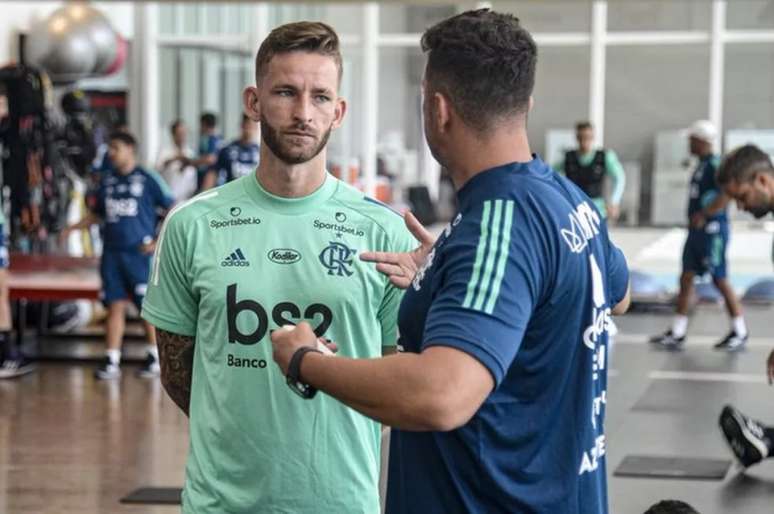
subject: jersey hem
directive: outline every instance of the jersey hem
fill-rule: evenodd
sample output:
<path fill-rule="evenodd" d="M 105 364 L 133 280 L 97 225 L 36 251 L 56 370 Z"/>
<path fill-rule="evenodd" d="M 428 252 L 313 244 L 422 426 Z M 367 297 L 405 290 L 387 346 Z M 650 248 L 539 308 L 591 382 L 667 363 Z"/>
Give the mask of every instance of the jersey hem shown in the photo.
<path fill-rule="evenodd" d="M 486 367 L 492 376 L 496 387 L 501 383 L 505 374 L 505 370 L 497 358 L 493 355 L 485 348 L 468 340 L 462 339 L 454 335 L 440 333 L 427 338 L 430 342 L 423 344 L 422 350 L 435 346 L 443 346 L 457 349 L 464 352 L 477 360 Z"/>
<path fill-rule="evenodd" d="M 195 328 L 191 329 L 190 328 L 165 318 L 157 313 L 152 312 L 153 308 L 146 304 L 144 304 L 141 313 L 141 317 L 156 327 L 169 332 L 190 337 L 195 336 L 196 332 Z"/>

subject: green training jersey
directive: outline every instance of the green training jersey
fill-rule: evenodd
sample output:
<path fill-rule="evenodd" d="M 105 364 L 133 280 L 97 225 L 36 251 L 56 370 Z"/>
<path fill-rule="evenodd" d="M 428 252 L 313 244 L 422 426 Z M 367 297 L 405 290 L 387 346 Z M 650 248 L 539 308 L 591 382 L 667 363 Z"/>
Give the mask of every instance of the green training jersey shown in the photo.
<path fill-rule="evenodd" d="M 308 401 L 298 397 L 289 387 L 272 357 L 270 330 L 306 319 L 318 334 L 338 343 L 340 355 L 356 358 L 379 358 L 383 346 L 395 345 L 397 312 L 402 293 L 370 264 L 359 260 L 358 254 L 365 250 L 408 251 L 417 245 L 397 213 L 329 175 L 322 186 L 311 195 L 297 199 L 279 198 L 263 190 L 254 173 L 197 196 L 175 208 L 168 216 L 160 235 L 141 316 L 164 331 L 196 337 L 190 405 L 190 443 L 183 497 L 184 513 L 374 514 L 379 512 L 378 483 L 380 455 L 380 425 L 323 393 Z"/>

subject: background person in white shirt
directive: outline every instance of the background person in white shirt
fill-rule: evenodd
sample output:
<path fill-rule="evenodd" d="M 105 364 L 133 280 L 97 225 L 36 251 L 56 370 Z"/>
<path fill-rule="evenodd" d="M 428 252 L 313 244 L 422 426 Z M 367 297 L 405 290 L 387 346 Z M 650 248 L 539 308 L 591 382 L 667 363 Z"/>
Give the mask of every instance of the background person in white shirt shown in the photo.
<path fill-rule="evenodd" d="M 157 162 L 157 170 L 170 187 L 176 203 L 190 198 L 196 192 L 197 184 L 197 169 L 190 163 L 195 157 L 194 151 L 187 144 L 188 129 L 182 120 L 176 120 L 170 125 L 171 142 L 161 149 Z"/>

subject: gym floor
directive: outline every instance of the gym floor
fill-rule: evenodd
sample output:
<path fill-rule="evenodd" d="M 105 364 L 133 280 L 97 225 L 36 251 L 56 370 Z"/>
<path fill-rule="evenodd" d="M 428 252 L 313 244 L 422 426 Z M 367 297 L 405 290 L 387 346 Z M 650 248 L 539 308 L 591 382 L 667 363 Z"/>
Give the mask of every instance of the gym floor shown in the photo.
<path fill-rule="evenodd" d="M 183 481 L 188 441 L 186 418 L 167 397 L 159 381 L 135 379 L 131 365 L 127 365 L 119 382 L 95 382 L 92 363 L 55 360 L 60 358 L 98 358 L 104 349 L 99 339 L 52 338 L 36 348 L 47 359 L 36 373 L 13 380 L 0 381 L 0 514 L 46 513 L 69 514 L 140 513 L 161 514 L 179 512 L 179 508 L 119 505 L 119 499 L 137 487 L 180 487 Z M 606 431 L 611 514 L 642 514 L 649 505 L 666 498 L 680 499 L 693 505 L 701 514 L 771 514 L 774 500 L 774 459 L 741 473 L 732 467 L 722 481 L 628 478 L 614 477 L 613 472 L 627 455 L 732 459 L 716 423 L 723 404 L 732 403 L 745 413 L 768 424 L 774 424 L 774 389 L 765 383 L 764 360 L 774 345 L 774 307 L 745 307 L 751 336 L 747 350 L 733 355 L 714 351 L 711 345 L 728 331 L 728 319 L 721 305 L 705 304 L 698 306 L 690 323 L 688 341 L 682 352 L 664 352 L 646 343 L 647 337 L 668 327 L 671 317 L 663 313 L 631 313 L 617 320 L 619 330 L 610 360 Z M 659 230 L 616 230 L 613 237 L 628 255 L 631 267 L 655 273 L 667 284 L 676 280 L 681 232 Z M 770 274 L 770 234 L 738 230 L 729 250 L 737 276 Z M 141 357 L 142 346 L 136 342 L 127 344 L 124 353 L 129 359 Z"/>
<path fill-rule="evenodd" d="M 774 343 L 770 335 L 774 308 L 750 307 L 746 308 L 752 336 L 747 351 L 731 355 L 714 351 L 710 345 L 728 329 L 721 305 L 701 305 L 692 319 L 687 345 L 682 352 L 661 351 L 645 343 L 646 336 L 662 329 L 669 321 L 668 315 L 630 314 L 618 320 L 619 331 L 611 357 L 607 425 L 607 457 L 611 513 L 640 514 L 650 505 L 663 498 L 677 498 L 692 504 L 703 514 L 770 514 L 774 489 L 774 461 L 763 463 L 741 474 L 733 467 L 723 481 L 707 481 L 619 478 L 611 475 L 626 455 L 646 455 L 732 459 L 716 425 L 723 403 L 732 403 L 751 416 L 774 425 L 774 389 L 765 384 L 764 361 Z M 16 380 L 0 381 L 0 512 L 8 514 L 25 513 L 93 514 L 114 513 L 178 513 L 177 507 L 121 506 L 118 499 L 140 486 L 168 487 L 181 486 L 188 443 L 186 419 L 166 396 L 159 381 L 135 379 L 130 364 L 119 382 L 95 382 L 91 365 L 51 362 L 41 364 L 39 371 Z M 101 343 L 71 341 L 48 344 L 67 347 L 78 352 L 99 352 Z"/>

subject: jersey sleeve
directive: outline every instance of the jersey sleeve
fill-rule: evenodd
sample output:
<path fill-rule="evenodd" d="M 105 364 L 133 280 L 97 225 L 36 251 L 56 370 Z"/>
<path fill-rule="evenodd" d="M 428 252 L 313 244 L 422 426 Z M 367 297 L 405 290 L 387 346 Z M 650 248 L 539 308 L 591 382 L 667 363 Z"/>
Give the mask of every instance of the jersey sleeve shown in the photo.
<path fill-rule="evenodd" d="M 626 180 L 624 169 L 615 152 L 611 150 L 607 150 L 605 153 L 605 166 L 607 174 L 610 176 L 612 183 L 612 190 L 610 200 L 613 205 L 618 205 L 622 198 L 624 192 Z"/>
<path fill-rule="evenodd" d="M 196 335 L 196 324 L 198 313 L 198 302 L 192 284 L 189 261 L 192 257 L 185 229 L 184 219 L 178 216 L 176 211 L 171 211 L 162 228 L 155 253 L 146 295 L 142 307 L 142 317 L 156 327 L 180 335 L 192 336 Z"/>
<path fill-rule="evenodd" d="M 427 318 L 423 338 L 423 348 L 434 346 L 448 346 L 464 351 L 478 360 L 489 370 L 497 385 L 501 382 L 517 353 L 533 311 L 541 296 L 547 270 L 536 250 L 540 243 L 526 209 L 513 200 L 492 200 L 484 202 L 479 217 L 467 215 L 455 229 L 459 233 L 441 250 L 443 254 L 434 275 L 440 277 Z"/>
<path fill-rule="evenodd" d="M 714 157 L 709 160 L 707 167 L 701 179 L 702 183 L 701 188 L 702 193 L 699 202 L 702 209 L 710 205 L 717 197 L 720 193 L 716 180 L 716 176 L 718 167 L 718 160 Z"/>
<path fill-rule="evenodd" d="M 403 295 L 403 291 L 387 281 L 385 288 L 385 292 L 377 315 L 381 326 L 381 338 L 382 346 L 392 347 L 397 345 L 397 338 L 398 312 Z M 408 231 L 407 229 L 403 228 L 394 233 L 391 239 L 393 247 L 387 250 L 393 252 L 407 252 L 416 248 L 419 244 Z"/>
<path fill-rule="evenodd" d="M 174 197 L 169 187 L 164 179 L 158 174 L 150 171 L 149 174 L 152 179 L 150 182 L 151 186 L 151 190 L 152 200 L 155 206 L 167 209 L 174 203 Z"/>
<path fill-rule="evenodd" d="M 629 286 L 629 271 L 626 259 L 623 253 L 612 241 L 608 240 L 607 253 L 606 259 L 607 265 L 607 280 L 609 292 L 610 304 L 612 308 L 623 300 Z"/>

